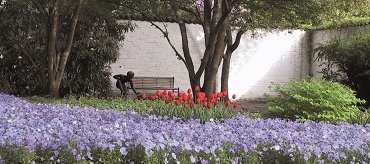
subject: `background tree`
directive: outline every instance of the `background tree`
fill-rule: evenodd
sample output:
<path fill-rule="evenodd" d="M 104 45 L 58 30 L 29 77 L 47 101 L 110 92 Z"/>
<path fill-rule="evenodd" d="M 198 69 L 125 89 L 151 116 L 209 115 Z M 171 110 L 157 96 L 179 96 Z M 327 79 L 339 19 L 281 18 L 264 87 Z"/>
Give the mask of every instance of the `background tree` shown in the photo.
<path fill-rule="evenodd" d="M 47 86 L 47 82 L 46 67 L 47 59 L 44 54 L 46 39 L 44 36 L 46 35 L 45 23 L 42 19 L 42 15 L 34 10 L 30 8 L 29 4 L 19 1 L 7 1 L 0 11 L 0 78 L 1 76 L 0 87 L 1 91 L 23 95 L 28 93 L 41 94 Z"/>
<path fill-rule="evenodd" d="M 181 32 L 182 42 L 182 52 L 178 51 L 172 44 L 165 25 L 163 28 L 153 22 L 150 23 L 161 31 L 167 39 L 179 60 L 183 62 L 188 71 L 188 74 L 192 88 L 200 83 L 201 76 L 204 74 L 204 82 L 201 89 L 208 94 L 214 92 L 217 72 L 221 63 L 223 62 L 221 90 L 228 90 L 228 80 L 231 56 L 240 43 L 241 36 L 248 30 L 263 29 L 267 30 L 291 28 L 308 27 L 320 24 L 324 18 L 327 19 L 332 12 L 330 11 L 341 11 L 335 3 L 342 3 L 342 1 L 329 2 L 322 0 L 290 1 L 262 0 L 251 0 L 247 1 L 243 0 L 168 0 L 164 1 L 152 0 L 139 1 L 129 0 L 123 0 L 121 4 L 132 11 L 132 13 L 146 17 L 150 21 L 152 17 L 156 20 L 167 20 L 163 17 L 174 17 L 173 21 L 178 24 Z M 199 69 L 195 70 L 188 43 L 188 39 L 187 30 L 185 24 L 188 21 L 200 24 L 203 28 L 205 39 L 205 49 Z M 235 37 L 231 34 L 234 30 L 237 33 Z"/>
<path fill-rule="evenodd" d="M 54 0 L 46 1 L 38 1 L 34 0 L 36 1 L 31 1 L 36 8 L 43 16 L 48 22 L 47 27 L 47 45 L 48 63 L 47 67 L 48 79 L 48 89 L 50 97 L 59 97 L 59 90 L 60 84 L 63 78 L 66 64 L 71 51 L 74 36 L 81 9 L 83 4 L 83 0 L 71 1 Z M 68 18 L 69 24 L 67 33 L 61 33 L 62 27 L 62 23 L 67 23 L 61 20 L 61 15 L 65 13 L 62 12 L 71 13 L 71 17 Z M 73 9 L 72 11 L 69 9 Z"/>
<path fill-rule="evenodd" d="M 42 5 L 47 6 L 47 2 L 23 0 L 24 1 L 7 1 L 0 12 L 0 22 L 5 22 L 0 24 L 0 39 L 2 44 L 0 46 L 0 72 L 3 80 L 0 83 L 0 90 L 18 94 L 39 94 L 48 90 L 47 81 L 47 53 L 47 38 L 49 26 L 47 19 L 44 14 L 37 9 L 36 5 Z M 86 2 L 81 10 L 80 18 L 74 37 L 74 41 L 71 48 L 71 54 L 66 64 L 66 73 L 62 78 L 62 82 L 60 87 L 63 95 L 71 93 L 76 94 L 92 93 L 99 94 L 107 93 L 110 88 L 110 80 L 109 63 L 115 61 L 119 55 L 119 42 L 124 39 L 124 33 L 133 29 L 133 25 L 128 22 L 116 22 L 117 14 L 114 12 L 118 7 L 115 1 L 95 1 L 91 0 Z M 59 22 L 57 46 L 59 62 L 61 58 L 62 51 L 65 47 L 70 29 L 70 20 L 73 16 L 72 10 L 65 9 L 60 13 L 58 18 Z M 68 6 L 67 0 L 63 5 L 64 7 Z M 75 5 L 71 0 L 70 5 Z"/>
<path fill-rule="evenodd" d="M 76 29 L 75 40 L 71 54 L 76 54 L 71 56 L 66 66 L 65 76 L 60 88 L 61 90 L 61 95 L 74 94 L 83 94 L 104 96 L 110 93 L 111 89 L 111 79 L 110 64 L 116 61 L 119 56 L 119 48 L 120 42 L 124 40 L 124 34 L 129 31 L 134 29 L 134 25 L 129 22 L 117 21 L 117 15 L 113 11 L 119 7 L 114 3 L 109 3 L 102 1 L 95 2 L 96 7 L 84 7 L 81 12 L 79 23 Z"/>

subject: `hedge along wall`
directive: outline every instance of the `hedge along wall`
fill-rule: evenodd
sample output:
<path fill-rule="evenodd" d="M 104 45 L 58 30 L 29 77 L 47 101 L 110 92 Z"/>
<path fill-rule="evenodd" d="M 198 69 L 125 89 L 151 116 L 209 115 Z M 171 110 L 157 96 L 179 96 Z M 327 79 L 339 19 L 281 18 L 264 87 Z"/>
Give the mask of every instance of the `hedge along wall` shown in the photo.
<path fill-rule="evenodd" d="M 313 49 L 317 47 L 321 44 L 323 44 L 327 43 L 330 39 L 335 38 L 350 38 L 354 36 L 359 35 L 362 33 L 367 32 L 370 28 L 368 25 L 363 25 L 365 26 L 360 25 L 362 26 L 352 26 L 334 29 L 318 30 L 312 32 L 310 36 L 312 40 L 310 42 L 312 43 L 312 47 Z M 320 63 L 315 61 L 316 57 L 317 59 L 317 54 L 312 54 L 310 67 L 310 73 L 313 77 L 318 79 L 322 77 L 322 74 L 319 72 L 321 71 L 323 67 L 320 67 Z"/>
<path fill-rule="evenodd" d="M 229 89 L 229 93 L 238 95 L 238 98 L 261 98 L 265 92 L 271 94 L 269 87 L 272 82 L 285 83 L 295 79 L 301 79 L 307 77 L 310 71 L 309 51 L 308 44 L 309 36 L 307 32 L 299 30 L 289 31 L 287 30 L 268 33 L 260 31 L 255 37 L 251 37 L 251 33 L 247 33 L 242 37 L 240 45 L 233 55 L 230 70 Z M 176 58 L 175 54 L 168 43 L 159 30 L 152 26 L 151 27 L 149 22 L 135 21 L 137 27 L 134 32 L 130 32 L 126 34 L 126 39 L 121 45 L 120 51 L 121 55 L 119 59 L 116 63 L 111 64 L 112 74 L 116 74 L 125 73 L 129 70 L 134 71 L 136 76 L 164 76 L 175 77 L 175 86 L 180 87 L 180 90 L 185 90 L 190 87 L 187 70 L 182 62 Z M 189 41 L 191 52 L 196 69 L 198 68 L 204 51 L 204 37 L 201 26 L 192 24 L 187 24 L 188 29 Z M 171 41 L 179 51 L 182 51 L 181 44 L 181 37 L 178 25 L 174 23 L 166 23 Z M 220 86 L 221 70 L 220 68 L 217 85 Z M 161 22 L 156 24 L 162 25 Z M 113 78 L 111 82 L 115 82 Z M 118 90 L 114 87 L 115 91 Z"/>

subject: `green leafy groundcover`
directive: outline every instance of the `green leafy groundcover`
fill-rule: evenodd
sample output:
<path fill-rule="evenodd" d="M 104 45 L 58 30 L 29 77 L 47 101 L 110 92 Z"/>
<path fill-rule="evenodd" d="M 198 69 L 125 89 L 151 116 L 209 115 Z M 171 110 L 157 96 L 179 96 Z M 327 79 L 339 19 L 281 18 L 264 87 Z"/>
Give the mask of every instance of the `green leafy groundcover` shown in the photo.
<path fill-rule="evenodd" d="M 123 163 L 138 162 L 151 163 L 194 163 L 198 162 L 206 163 L 329 163 L 370 162 L 369 156 L 370 126 L 363 126 L 344 123 L 334 124 L 309 122 L 302 123 L 296 122 L 289 122 L 277 119 L 251 119 L 241 115 L 237 115 L 231 118 L 220 121 L 208 121 L 203 124 L 198 120 L 191 119 L 187 121 L 175 118 L 170 118 L 165 116 L 141 115 L 134 112 L 124 112 L 101 110 L 85 107 L 32 103 L 4 94 L 0 94 L 0 158 L 7 163 L 29 163 L 33 162 L 40 163 Z"/>

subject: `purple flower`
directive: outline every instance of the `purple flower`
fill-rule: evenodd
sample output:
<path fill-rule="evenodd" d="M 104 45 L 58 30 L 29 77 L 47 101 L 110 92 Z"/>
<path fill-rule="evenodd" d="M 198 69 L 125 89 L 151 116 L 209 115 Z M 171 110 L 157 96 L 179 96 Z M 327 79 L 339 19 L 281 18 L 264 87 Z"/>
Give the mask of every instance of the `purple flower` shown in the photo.
<path fill-rule="evenodd" d="M 76 157 L 77 162 L 78 161 L 82 160 L 82 158 L 80 154 L 79 153 Z"/>
<path fill-rule="evenodd" d="M 121 147 L 119 151 L 120 151 L 121 155 L 126 156 L 127 154 L 128 153 L 126 148 L 125 147 Z"/>

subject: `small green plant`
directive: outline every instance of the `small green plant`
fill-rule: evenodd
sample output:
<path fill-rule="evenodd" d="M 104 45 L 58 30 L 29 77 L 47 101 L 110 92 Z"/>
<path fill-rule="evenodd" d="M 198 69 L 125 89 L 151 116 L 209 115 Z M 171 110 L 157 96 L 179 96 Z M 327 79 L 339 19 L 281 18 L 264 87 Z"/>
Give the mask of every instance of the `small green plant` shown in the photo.
<path fill-rule="evenodd" d="M 275 96 L 265 95 L 266 100 L 269 107 L 269 112 L 267 113 L 267 117 L 280 118 L 295 120 L 297 119 L 303 121 L 309 120 L 318 121 L 343 122 L 348 122 L 352 119 L 357 116 L 360 111 L 357 105 L 365 103 L 365 101 L 356 98 L 353 90 L 339 83 L 322 80 L 308 79 L 307 80 L 297 81 L 292 81 L 286 85 L 278 84 L 274 84 L 274 91 L 278 94 Z"/>
<path fill-rule="evenodd" d="M 354 124 L 365 125 L 370 123 L 370 116 L 369 109 L 365 110 L 364 112 L 360 112 L 357 116 L 358 117 L 352 118 L 354 119 L 350 122 Z"/>

